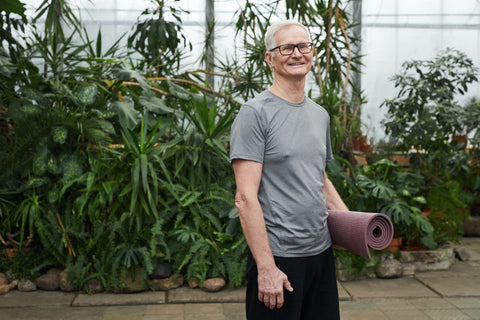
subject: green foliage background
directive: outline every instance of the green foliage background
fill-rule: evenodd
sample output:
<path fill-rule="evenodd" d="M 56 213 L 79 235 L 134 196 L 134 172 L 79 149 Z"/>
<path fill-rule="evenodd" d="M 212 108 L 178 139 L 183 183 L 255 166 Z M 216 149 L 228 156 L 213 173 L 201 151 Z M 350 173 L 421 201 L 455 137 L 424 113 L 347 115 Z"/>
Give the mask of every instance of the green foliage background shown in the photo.
<path fill-rule="evenodd" d="M 159 262 L 170 262 L 177 273 L 204 280 L 210 277 L 224 277 L 232 287 L 243 284 L 247 248 L 234 204 L 235 184 L 228 156 L 230 127 L 242 102 L 268 87 L 272 79 L 272 72 L 264 60 L 264 34 L 271 21 L 280 18 L 294 18 L 308 26 L 316 46 L 312 71 L 314 87 L 307 93 L 326 108 L 330 114 L 332 143 L 335 154 L 351 154 L 354 135 L 360 131 L 360 107 L 364 98 L 351 79 L 361 62 L 352 49 L 356 41 L 352 31 L 354 24 L 346 9 L 349 1 L 316 0 L 310 1 L 272 0 L 265 3 L 247 0 L 234 14 L 235 36 L 241 43 L 232 56 L 213 62 L 210 56 L 213 34 L 206 36 L 201 62 L 207 64 L 205 69 L 188 70 L 183 63 L 192 46 L 183 33 L 181 15 L 189 13 L 174 6 L 177 1 L 151 0 L 152 7 L 145 10 L 129 34 L 121 37 L 109 48 L 104 48 L 102 30 L 92 39 L 68 2 L 63 0 L 43 0 L 31 19 L 25 16 L 25 5 L 19 0 L 5 0 L 0 3 L 0 200 L 0 272 L 10 269 L 15 277 L 33 279 L 50 267 L 66 268 L 76 290 L 86 289 L 88 280 L 98 278 L 106 289 L 122 287 L 128 273 L 140 267 L 145 279 Z M 385 211 L 403 234 L 432 248 L 436 246 L 432 224 L 419 213 L 425 199 L 432 199 L 443 189 L 439 187 L 430 193 L 424 182 L 432 178 L 405 172 L 391 161 L 383 160 L 359 167 L 339 157 L 328 168 L 328 174 L 351 209 L 361 211 Z M 419 94 L 400 76 L 396 79 L 402 90 L 398 98 L 384 103 L 390 110 L 389 132 L 407 134 L 399 137 L 406 151 L 418 135 L 409 129 L 409 118 L 396 114 L 396 110 L 410 110 L 413 114 L 430 103 L 432 95 L 424 90 Z M 474 198 L 480 188 L 478 165 L 472 166 L 462 156 L 454 167 L 467 174 L 454 176 L 463 180 Z M 440 219 L 439 230 L 448 237 L 457 237 L 461 220 Z M 471 128 L 478 128 L 478 101 L 472 101 L 462 117 Z M 477 79 L 475 73 L 467 73 L 464 80 L 450 80 L 452 92 Z M 442 101 L 451 101 L 451 96 L 439 84 L 432 92 Z M 425 103 L 419 104 L 402 99 L 401 94 L 411 92 L 410 97 L 420 96 Z M 423 75 L 421 62 L 406 65 Z M 12 259 L 5 259 L 7 248 L 15 251 Z M 451 198 L 458 204 L 463 202 L 454 194 Z M 468 61 L 461 55 L 454 61 Z M 209 81 L 213 75 L 216 81 L 214 87 Z M 214 34 L 214 25 L 208 25 L 209 31 Z"/>
<path fill-rule="evenodd" d="M 11 269 L 16 276 L 33 279 L 50 267 L 66 268 L 75 289 L 85 289 L 88 279 L 98 278 L 106 289 L 122 286 L 127 273 L 141 266 L 144 277 L 151 274 L 157 262 L 170 262 L 178 273 L 203 280 L 218 276 L 226 278 L 232 287 L 243 283 L 247 249 L 234 204 L 235 184 L 228 156 L 229 130 L 241 102 L 267 87 L 271 79 L 271 72 L 263 60 L 263 33 L 280 6 L 285 6 L 287 17 L 299 19 L 310 26 L 318 46 L 317 62 L 313 71 L 323 90 L 329 86 L 340 92 L 349 81 L 349 71 L 341 66 L 356 67 L 345 38 L 349 23 L 343 4 L 317 0 L 314 7 L 310 2 L 272 1 L 268 5 L 249 2 L 235 13 L 237 36 L 242 38 L 244 47 L 237 49 L 235 60 L 216 62 L 216 90 L 204 79 L 205 70 L 178 71 L 186 69 L 181 62 L 192 46 L 182 33 L 181 14 L 189 12 L 177 9 L 174 1 L 153 0 L 133 27 L 125 46 L 120 45 L 122 37 L 110 48 L 103 48 L 101 29 L 93 40 L 67 1 L 43 0 L 31 19 L 25 16 L 25 6 L 20 0 L 6 0 L 0 6 L 0 28 L 2 43 L 0 55 L 0 232 L 3 248 L 14 248 L 16 253 L 11 261 L 2 259 L 0 271 Z M 39 20 L 45 21 L 40 30 Z M 348 107 L 344 98 L 342 108 Z"/>

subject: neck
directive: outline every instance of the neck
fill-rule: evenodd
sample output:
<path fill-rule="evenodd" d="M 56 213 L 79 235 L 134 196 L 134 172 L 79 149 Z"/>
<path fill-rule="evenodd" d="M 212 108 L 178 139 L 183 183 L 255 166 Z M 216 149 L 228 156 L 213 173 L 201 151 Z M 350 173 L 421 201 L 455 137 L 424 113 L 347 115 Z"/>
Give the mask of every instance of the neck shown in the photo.
<path fill-rule="evenodd" d="M 294 103 L 298 103 L 303 101 L 304 97 L 305 77 L 300 80 L 293 80 L 289 79 L 288 81 L 283 81 L 280 79 L 275 78 L 273 83 L 269 90 L 276 95 L 287 101 Z"/>

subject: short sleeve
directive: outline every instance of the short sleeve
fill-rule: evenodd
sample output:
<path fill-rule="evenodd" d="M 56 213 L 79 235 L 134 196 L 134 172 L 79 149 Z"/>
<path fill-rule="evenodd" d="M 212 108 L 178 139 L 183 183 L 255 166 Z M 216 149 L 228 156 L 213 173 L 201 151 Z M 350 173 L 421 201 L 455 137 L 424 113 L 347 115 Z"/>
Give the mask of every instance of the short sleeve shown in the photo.
<path fill-rule="evenodd" d="M 254 108 L 248 105 L 243 105 L 240 110 L 231 128 L 230 147 L 230 160 L 239 159 L 250 160 L 263 163 L 265 147 L 266 131 L 260 113 Z"/>

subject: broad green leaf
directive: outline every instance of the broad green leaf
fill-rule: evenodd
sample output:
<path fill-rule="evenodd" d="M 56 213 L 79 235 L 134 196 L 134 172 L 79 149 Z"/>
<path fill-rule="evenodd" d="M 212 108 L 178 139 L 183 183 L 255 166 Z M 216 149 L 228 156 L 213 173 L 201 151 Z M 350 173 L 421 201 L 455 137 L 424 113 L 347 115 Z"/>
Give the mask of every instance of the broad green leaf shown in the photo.
<path fill-rule="evenodd" d="M 116 77 L 120 80 L 125 81 L 130 81 L 134 79 L 140 84 L 141 88 L 145 91 L 150 91 L 150 86 L 145 79 L 145 78 L 139 71 L 135 70 L 131 70 L 117 67 L 112 69 L 112 71 Z"/>
<path fill-rule="evenodd" d="M 96 84 L 92 83 L 89 84 L 85 86 L 83 86 L 77 94 L 77 97 L 80 101 L 83 106 L 89 106 L 93 104 L 97 97 L 98 93 L 98 89 Z"/>
<path fill-rule="evenodd" d="M 10 13 L 14 13 L 22 16 L 25 17 L 25 4 L 18 0 L 2 0 L 0 3 L 0 12 L 4 10 L 7 14 Z"/>
<path fill-rule="evenodd" d="M 68 128 L 64 126 L 54 126 L 52 129 L 52 133 L 51 131 L 53 141 L 54 141 L 60 144 L 64 144 L 65 143 L 68 136 Z"/>
<path fill-rule="evenodd" d="M 120 123 L 124 129 L 132 130 L 138 123 L 141 117 L 141 113 L 134 108 L 134 102 L 130 99 L 125 98 L 123 101 L 115 101 L 112 105 L 112 110 L 118 115 Z"/>

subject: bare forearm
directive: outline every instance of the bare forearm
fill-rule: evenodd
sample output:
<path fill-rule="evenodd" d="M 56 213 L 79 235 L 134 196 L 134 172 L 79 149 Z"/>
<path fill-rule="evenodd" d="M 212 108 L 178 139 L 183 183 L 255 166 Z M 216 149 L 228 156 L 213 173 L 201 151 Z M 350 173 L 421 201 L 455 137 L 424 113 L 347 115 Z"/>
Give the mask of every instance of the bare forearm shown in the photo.
<path fill-rule="evenodd" d="M 275 265 L 272 252 L 269 243 L 262 211 L 259 202 L 253 199 L 253 203 L 241 202 L 236 202 L 239 212 L 240 220 L 245 237 L 254 258 L 259 269 L 270 268 Z"/>

